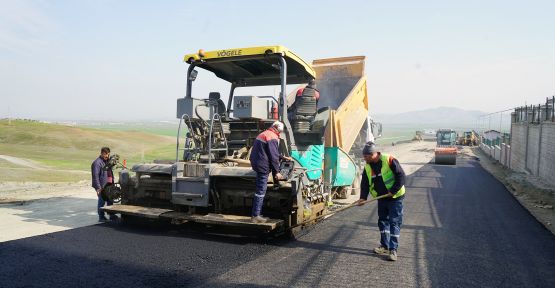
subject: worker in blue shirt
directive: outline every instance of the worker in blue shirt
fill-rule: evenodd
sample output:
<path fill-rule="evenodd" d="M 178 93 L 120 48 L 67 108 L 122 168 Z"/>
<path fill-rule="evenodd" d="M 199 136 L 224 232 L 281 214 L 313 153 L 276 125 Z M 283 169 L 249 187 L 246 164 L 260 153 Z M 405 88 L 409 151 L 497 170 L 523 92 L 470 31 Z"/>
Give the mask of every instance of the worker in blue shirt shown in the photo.
<path fill-rule="evenodd" d="M 102 196 L 102 191 L 107 184 L 113 184 L 114 182 L 113 172 L 111 168 L 106 165 L 110 156 L 110 147 L 102 147 L 100 155 L 92 162 L 91 167 L 92 182 L 91 186 L 95 189 L 98 199 L 97 204 L 97 210 L 99 218 L 99 222 L 104 222 L 108 220 L 105 215 L 105 212 L 100 209 L 105 205 L 109 206 L 113 204 L 111 200 L 104 200 Z M 109 212 L 110 220 L 118 220 L 117 216 Z"/>

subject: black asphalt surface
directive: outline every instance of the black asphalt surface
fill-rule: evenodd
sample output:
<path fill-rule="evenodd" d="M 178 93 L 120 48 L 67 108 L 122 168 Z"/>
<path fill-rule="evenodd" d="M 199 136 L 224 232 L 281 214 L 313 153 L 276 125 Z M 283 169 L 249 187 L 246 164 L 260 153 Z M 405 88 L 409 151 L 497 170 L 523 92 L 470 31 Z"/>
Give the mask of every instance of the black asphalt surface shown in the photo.
<path fill-rule="evenodd" d="M 97 225 L 8 242 L 0 243 L 0 287 L 289 287 L 555 287 L 555 237 L 535 220 L 512 196 L 503 185 L 482 169 L 475 159 L 459 159 L 457 167 L 428 164 L 408 177 L 405 215 L 401 235 L 398 262 L 391 262 L 369 252 L 378 242 L 377 213 L 375 204 L 352 208 L 316 225 L 296 241 L 279 240 L 261 240 L 256 238 L 208 234 L 204 230 L 170 227 L 132 227 L 109 224 Z"/>

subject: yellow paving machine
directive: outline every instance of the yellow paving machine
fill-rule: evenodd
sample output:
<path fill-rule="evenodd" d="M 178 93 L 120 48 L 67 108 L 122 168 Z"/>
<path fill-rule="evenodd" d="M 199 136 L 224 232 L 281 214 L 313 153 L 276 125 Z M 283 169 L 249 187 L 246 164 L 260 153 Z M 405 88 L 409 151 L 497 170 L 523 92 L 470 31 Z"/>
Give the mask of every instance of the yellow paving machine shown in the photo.
<path fill-rule="evenodd" d="M 316 60 L 310 65 L 284 46 L 263 46 L 246 48 L 217 50 L 184 55 L 184 61 L 188 64 L 186 96 L 177 100 L 178 133 L 176 144 L 176 156 L 173 161 L 134 165 L 130 171 L 124 170 L 120 173 L 117 197 L 121 197 L 121 204 L 103 208 L 106 212 L 121 213 L 123 222 L 139 217 L 180 223 L 193 222 L 263 231 L 293 234 L 328 212 L 333 193 L 351 189 L 358 184 L 360 172 L 357 163 L 349 153 L 352 147 L 359 147 L 373 136 L 372 129 L 378 127 L 368 116 L 368 99 L 363 57 L 351 57 Z M 249 157 L 255 138 L 278 119 L 286 125 L 280 140 L 280 153 L 294 160 L 290 162 L 283 162 L 280 168 L 286 180 L 278 184 L 270 178 L 269 189 L 264 201 L 263 214 L 271 219 L 265 223 L 254 223 L 249 220 L 255 188 L 255 172 L 250 168 Z M 287 93 L 287 85 L 304 85 L 315 78 L 321 95 L 316 111 L 303 111 L 304 115 L 295 115 L 295 111 L 288 111 L 288 107 L 296 100 Z M 230 88 L 226 105 L 219 92 L 211 92 L 207 95 L 193 95 L 194 85 L 199 69 L 205 70 L 228 82 Z M 236 95 L 236 88 L 273 86 L 280 90 L 278 97 L 263 95 Z"/>

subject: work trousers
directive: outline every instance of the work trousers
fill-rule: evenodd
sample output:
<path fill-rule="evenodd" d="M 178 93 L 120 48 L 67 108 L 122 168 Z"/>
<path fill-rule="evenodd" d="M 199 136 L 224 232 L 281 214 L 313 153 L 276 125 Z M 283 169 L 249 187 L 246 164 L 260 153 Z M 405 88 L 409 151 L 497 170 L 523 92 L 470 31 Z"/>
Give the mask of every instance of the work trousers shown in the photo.
<path fill-rule="evenodd" d="M 403 213 L 403 206 L 402 199 L 396 200 L 390 199 L 392 200 L 378 200 L 378 217 L 379 215 L 378 224 L 381 238 L 380 239 L 381 246 L 389 249 L 390 250 L 397 250 L 399 243 L 400 229 L 401 229 Z"/>
<path fill-rule="evenodd" d="M 252 208 L 252 212 L 251 214 L 253 217 L 260 216 L 262 210 L 264 198 L 267 190 L 267 188 L 269 173 L 261 173 L 257 172 L 256 175 L 255 186 L 256 184 L 256 191 L 254 195 Z"/>
<path fill-rule="evenodd" d="M 106 201 L 102 199 L 101 195 L 98 195 L 97 209 L 99 217 L 100 218 L 105 217 L 105 212 L 101 210 L 102 206 L 103 208 L 106 203 L 107 206 L 111 206 L 113 204 L 112 201 Z M 113 217 L 113 215 L 114 214 L 110 213 L 110 217 Z M 96 193 L 96 190 L 95 191 Z"/>

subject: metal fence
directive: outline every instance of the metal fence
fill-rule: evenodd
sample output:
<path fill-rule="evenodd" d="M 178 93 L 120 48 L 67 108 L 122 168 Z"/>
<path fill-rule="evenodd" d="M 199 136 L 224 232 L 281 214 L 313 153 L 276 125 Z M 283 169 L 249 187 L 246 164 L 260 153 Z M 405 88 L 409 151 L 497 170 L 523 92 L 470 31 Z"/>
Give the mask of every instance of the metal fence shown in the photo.
<path fill-rule="evenodd" d="M 483 135 L 485 131 L 492 130 L 498 131 L 501 133 L 509 133 L 511 128 L 511 115 L 515 110 L 512 108 L 508 109 L 491 113 L 486 114 L 479 116 L 476 123 L 475 130 L 479 132 L 480 135 Z"/>
<path fill-rule="evenodd" d="M 555 108 L 554 110 L 555 102 L 555 96 L 550 97 L 552 98 L 547 97 L 545 104 L 532 105 L 528 105 L 516 108 L 512 114 L 511 112 L 511 123 L 533 123 L 538 124 L 545 121 L 555 122 Z"/>

